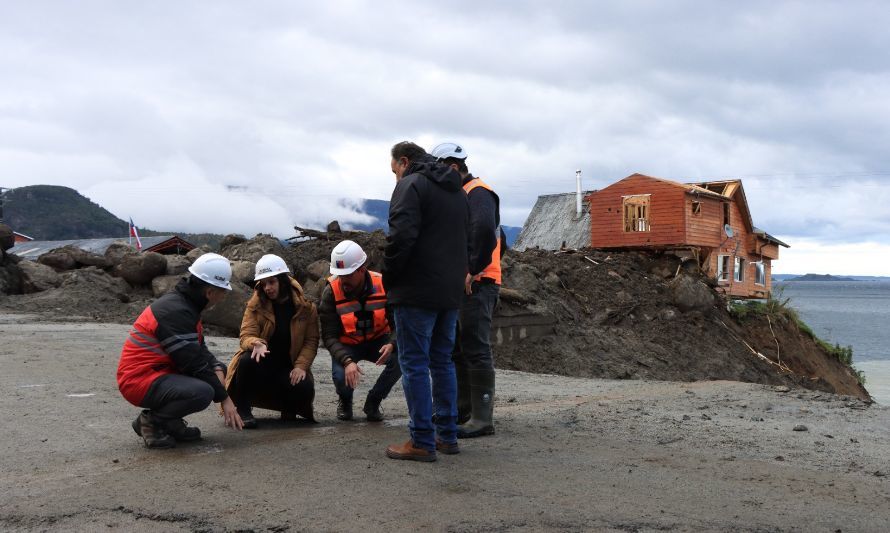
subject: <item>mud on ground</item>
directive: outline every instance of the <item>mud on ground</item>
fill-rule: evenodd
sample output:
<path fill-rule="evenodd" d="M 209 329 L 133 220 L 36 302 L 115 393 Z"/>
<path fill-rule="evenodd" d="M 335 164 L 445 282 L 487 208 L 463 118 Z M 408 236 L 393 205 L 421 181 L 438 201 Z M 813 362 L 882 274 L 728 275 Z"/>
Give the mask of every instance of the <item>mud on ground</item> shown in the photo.
<path fill-rule="evenodd" d="M 385 459 L 384 446 L 407 438 L 407 413 L 399 386 L 383 404 L 388 420 L 383 424 L 335 421 L 335 395 L 329 375 L 329 358 L 322 350 L 315 362 L 317 425 L 283 425 L 271 419 L 274 413 L 258 411 L 265 429 L 239 433 L 225 428 L 212 408 L 188 420 L 203 430 L 205 440 L 166 451 L 147 451 L 128 425 L 138 411 L 118 395 L 113 374 L 127 325 L 96 323 L 37 323 L 27 317 L 0 315 L 0 392 L 0 413 L 5 421 L 0 440 L 0 529 L 7 531 L 398 531 L 417 530 L 440 531 L 885 531 L 890 519 L 890 410 L 832 394 L 722 381 L 691 383 L 584 379 L 498 370 L 495 436 L 462 442 L 462 452 L 429 465 Z M 210 348 L 225 359 L 236 350 L 234 338 L 210 337 Z M 362 399 L 377 371 L 370 364 L 356 397 Z"/>

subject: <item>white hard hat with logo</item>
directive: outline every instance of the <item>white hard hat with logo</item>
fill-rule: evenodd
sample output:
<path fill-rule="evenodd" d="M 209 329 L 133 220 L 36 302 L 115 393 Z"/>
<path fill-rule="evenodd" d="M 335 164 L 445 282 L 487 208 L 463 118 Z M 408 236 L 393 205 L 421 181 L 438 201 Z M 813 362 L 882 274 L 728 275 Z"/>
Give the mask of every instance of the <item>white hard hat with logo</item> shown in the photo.
<path fill-rule="evenodd" d="M 367 255 L 358 244 L 350 240 L 344 240 L 338 244 L 333 250 L 331 254 L 330 272 L 334 275 L 342 276 L 351 274 L 363 265 L 367 259 Z"/>
<path fill-rule="evenodd" d="M 283 273 L 290 274 L 290 271 L 284 259 L 274 254 L 266 254 L 259 259 L 256 264 L 255 271 L 254 281 L 258 281 L 262 279 L 278 275 Z"/>
<path fill-rule="evenodd" d="M 228 290 L 232 290 L 230 283 L 232 272 L 231 265 L 228 259 L 218 254 L 212 253 L 209 253 L 199 256 L 195 261 L 187 270 L 199 279 L 214 286 Z"/>
<path fill-rule="evenodd" d="M 465 159 L 469 156 L 466 151 L 460 144 L 452 142 L 446 142 L 438 145 L 433 148 L 430 153 L 434 157 L 441 160 L 450 158 Z"/>

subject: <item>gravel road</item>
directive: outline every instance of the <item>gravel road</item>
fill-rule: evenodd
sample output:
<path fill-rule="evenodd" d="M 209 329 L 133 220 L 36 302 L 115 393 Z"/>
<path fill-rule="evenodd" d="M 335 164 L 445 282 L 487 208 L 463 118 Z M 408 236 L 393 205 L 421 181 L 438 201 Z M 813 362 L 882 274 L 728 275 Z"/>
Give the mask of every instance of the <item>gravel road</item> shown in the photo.
<path fill-rule="evenodd" d="M 320 352 L 315 364 L 318 425 L 284 424 L 269 418 L 260 430 L 240 433 L 224 428 L 214 408 L 189 418 L 204 431 L 204 441 L 164 451 L 147 451 L 128 425 L 138 411 L 119 396 L 114 379 L 118 353 L 129 327 L 115 324 L 43 322 L 32 316 L 1 314 L 0 319 L 0 412 L 4 420 L 0 439 L 0 530 L 250 531 L 667 531 L 890 531 L 890 409 L 824 393 L 722 381 L 687 383 L 582 379 L 499 371 L 496 436 L 462 442 L 462 453 L 427 464 L 388 460 L 384 446 L 407 439 L 406 410 L 399 386 L 384 404 L 386 423 L 337 422 L 328 353 Z M 209 338 L 210 348 L 226 361 L 235 350 L 235 339 Z M 357 397 L 363 397 L 377 370 L 369 366 Z"/>

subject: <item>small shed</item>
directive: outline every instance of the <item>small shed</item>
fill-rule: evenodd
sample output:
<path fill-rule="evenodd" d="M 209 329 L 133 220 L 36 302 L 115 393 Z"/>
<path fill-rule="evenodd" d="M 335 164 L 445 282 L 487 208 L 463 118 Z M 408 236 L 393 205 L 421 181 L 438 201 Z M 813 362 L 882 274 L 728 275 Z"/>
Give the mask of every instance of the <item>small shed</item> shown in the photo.
<path fill-rule="evenodd" d="M 13 232 L 14 238 L 14 242 L 16 243 L 33 241 L 34 239 L 31 237 L 27 235 L 17 232 Z"/>

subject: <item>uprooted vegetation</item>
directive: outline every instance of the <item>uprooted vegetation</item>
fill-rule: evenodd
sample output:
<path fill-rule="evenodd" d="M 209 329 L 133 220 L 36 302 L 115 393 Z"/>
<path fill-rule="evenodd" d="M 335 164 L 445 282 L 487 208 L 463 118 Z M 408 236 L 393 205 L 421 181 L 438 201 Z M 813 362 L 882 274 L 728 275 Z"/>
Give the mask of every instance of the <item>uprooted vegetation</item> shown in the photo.
<path fill-rule="evenodd" d="M 694 264 L 671 255 L 640 252 L 510 250 L 503 260 L 504 280 L 492 334 L 497 368 L 585 377 L 687 381 L 706 380 L 730 380 L 802 387 L 870 399 L 851 363 L 852 351 L 820 341 L 786 304 L 772 300 L 732 308 Z M 151 261 L 136 261 L 131 250 L 117 250 L 123 257 L 106 254 L 107 263 L 68 251 L 71 260 L 54 256 L 52 261 L 27 265 L 31 293 L 9 296 L 0 304 L 4 310 L 22 313 L 35 312 L 68 319 L 73 315 L 95 320 L 131 323 L 151 298 L 169 289 L 202 250 L 194 250 L 187 259 L 171 256 L 154 266 L 155 275 L 139 277 Z M 341 239 L 354 239 L 367 251 L 371 269 L 381 269 L 386 236 L 381 232 L 308 231 L 288 247 L 266 234 L 254 237 L 228 236 L 221 243 L 220 253 L 232 260 L 236 289 L 225 303 L 205 312 L 205 321 L 214 332 L 236 336 L 257 258 L 268 252 L 283 255 L 310 299 L 317 300 L 328 274 L 330 252 Z M 22 286 L 22 262 L 10 258 L 0 272 L 8 287 Z"/>

